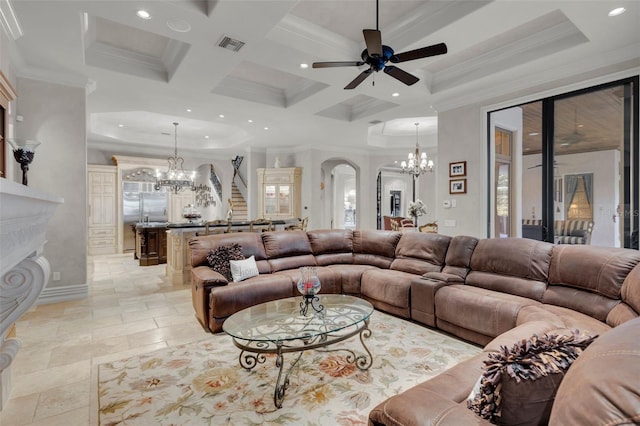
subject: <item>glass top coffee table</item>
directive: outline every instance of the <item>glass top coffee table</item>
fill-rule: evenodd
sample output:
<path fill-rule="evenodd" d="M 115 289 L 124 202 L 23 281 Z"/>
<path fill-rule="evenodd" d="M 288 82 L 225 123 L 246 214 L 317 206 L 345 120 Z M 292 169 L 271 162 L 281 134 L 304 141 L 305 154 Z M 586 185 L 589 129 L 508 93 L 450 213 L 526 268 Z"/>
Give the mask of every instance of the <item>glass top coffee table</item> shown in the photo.
<path fill-rule="evenodd" d="M 243 368 L 250 370 L 258 364 L 266 361 L 265 354 L 276 354 L 275 366 L 279 369 L 274 392 L 274 403 L 276 407 L 281 408 L 289 381 L 289 375 L 304 351 L 314 349 L 329 351 L 345 351 L 347 361 L 353 363 L 361 370 L 367 370 L 373 362 L 371 353 L 363 341 L 372 334 L 368 327 L 370 317 L 374 307 L 367 301 L 353 296 L 328 294 L 315 296 L 314 309 L 306 310 L 304 297 L 296 297 L 268 302 L 245 309 L 234 314 L 224 321 L 223 330 L 232 337 L 233 343 L 240 349 L 239 362 Z M 357 354 L 352 349 L 340 347 L 328 347 L 357 335 L 366 353 Z M 285 353 L 298 353 L 283 374 Z"/>

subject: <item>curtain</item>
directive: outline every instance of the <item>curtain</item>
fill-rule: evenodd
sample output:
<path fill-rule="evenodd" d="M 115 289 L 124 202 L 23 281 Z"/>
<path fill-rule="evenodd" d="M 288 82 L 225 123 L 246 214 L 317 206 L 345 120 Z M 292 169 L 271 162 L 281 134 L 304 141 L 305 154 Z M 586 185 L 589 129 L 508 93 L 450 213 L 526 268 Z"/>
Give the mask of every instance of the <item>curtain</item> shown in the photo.
<path fill-rule="evenodd" d="M 592 172 L 587 174 L 583 174 L 581 175 L 583 179 L 585 189 L 585 193 L 589 206 L 592 206 L 593 181 L 593 176 Z"/>
<path fill-rule="evenodd" d="M 565 175 L 565 181 L 566 195 L 565 199 L 567 212 L 571 204 L 577 190 L 578 184 L 579 179 L 580 175 Z"/>

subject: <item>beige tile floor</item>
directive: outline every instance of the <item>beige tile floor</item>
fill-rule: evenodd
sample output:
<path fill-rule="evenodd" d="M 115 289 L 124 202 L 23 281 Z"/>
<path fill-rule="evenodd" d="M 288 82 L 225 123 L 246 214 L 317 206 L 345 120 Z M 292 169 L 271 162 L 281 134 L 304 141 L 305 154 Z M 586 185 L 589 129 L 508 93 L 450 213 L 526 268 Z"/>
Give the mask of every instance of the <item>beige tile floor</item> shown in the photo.
<path fill-rule="evenodd" d="M 61 426 L 92 425 L 91 404 L 91 377 L 94 366 L 110 361 L 157 349 L 207 338 L 207 334 L 194 317 L 189 286 L 174 286 L 164 275 L 165 265 L 139 267 L 131 254 L 90 257 L 88 261 L 89 296 L 82 300 L 35 306 L 16 323 L 17 337 L 23 342 L 13 366 L 12 391 L 7 405 L 0 414 L 0 426 L 32 425 Z"/>

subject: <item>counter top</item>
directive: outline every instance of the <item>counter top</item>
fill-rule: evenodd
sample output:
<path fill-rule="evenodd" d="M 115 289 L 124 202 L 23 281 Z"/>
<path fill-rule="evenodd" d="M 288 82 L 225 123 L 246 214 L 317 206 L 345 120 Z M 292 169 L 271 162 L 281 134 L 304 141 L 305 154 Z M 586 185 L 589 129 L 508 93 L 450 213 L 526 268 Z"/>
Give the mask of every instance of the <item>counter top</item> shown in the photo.
<path fill-rule="evenodd" d="M 206 222 L 203 221 L 193 222 L 194 223 L 186 222 L 173 223 L 163 222 L 140 222 L 135 225 L 135 229 L 156 228 L 165 228 L 169 229 L 180 228 L 204 228 Z M 297 221 L 294 219 L 278 219 L 272 220 L 272 224 L 277 225 L 283 225 Z M 252 221 L 232 221 L 230 226 L 235 227 L 249 226 Z M 228 225 L 225 222 L 224 224 L 214 225 L 210 225 L 210 227 L 224 227 Z"/>

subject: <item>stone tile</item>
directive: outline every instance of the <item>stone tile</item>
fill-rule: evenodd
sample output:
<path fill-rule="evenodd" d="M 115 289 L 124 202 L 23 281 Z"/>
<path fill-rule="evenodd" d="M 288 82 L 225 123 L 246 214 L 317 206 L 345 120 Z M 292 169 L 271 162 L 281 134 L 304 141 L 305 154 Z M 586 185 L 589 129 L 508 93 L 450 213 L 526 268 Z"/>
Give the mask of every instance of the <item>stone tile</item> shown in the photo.
<path fill-rule="evenodd" d="M 79 409 L 88 406 L 87 394 L 90 392 L 90 380 L 87 378 L 86 380 L 57 387 L 41 393 L 35 415 L 34 421 L 38 421 L 47 418 L 59 415 L 75 409 Z"/>
<path fill-rule="evenodd" d="M 102 327 L 93 330 L 93 335 L 95 340 L 113 337 L 130 335 L 145 331 L 154 329 L 158 327 L 153 319 L 147 319 L 118 325 Z"/>
<path fill-rule="evenodd" d="M 30 426 L 85 426 L 90 425 L 89 405 L 84 406 L 84 407 L 68 411 L 58 415 L 41 419 L 30 424 Z"/>
<path fill-rule="evenodd" d="M 11 395 L 14 398 L 28 395 L 43 392 L 62 385 L 65 385 L 83 380 L 88 380 L 90 376 L 90 361 L 86 360 L 58 367 L 49 368 L 21 375 L 14 380 Z"/>
<path fill-rule="evenodd" d="M 193 314 L 190 286 L 175 286 L 166 278 L 164 265 L 140 267 L 130 254 L 121 255 L 93 256 L 88 259 L 89 293 L 87 299 L 32 307 L 16 324 L 16 331 L 23 344 L 13 365 L 13 385 L 10 399 L 0 416 L 0 425 L 86 426 L 98 416 L 90 410 L 91 399 L 90 392 L 92 368 L 100 364 L 151 352 L 168 346 L 205 339 L 209 336 L 198 323 Z"/>
<path fill-rule="evenodd" d="M 34 417 L 39 398 L 38 394 L 29 395 L 10 399 L 7 404 L 0 413 L 0 425 L 12 425 L 19 426 L 31 424 Z"/>

